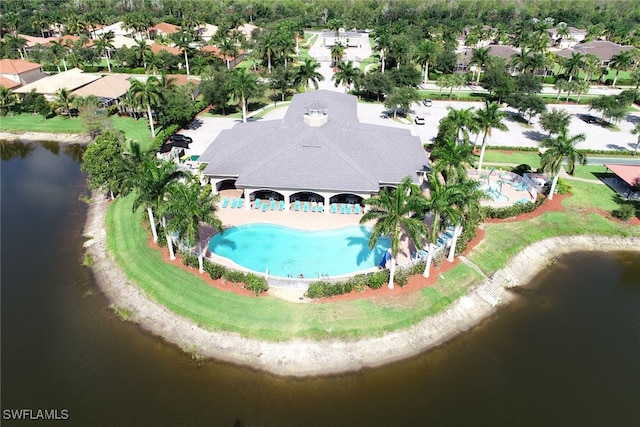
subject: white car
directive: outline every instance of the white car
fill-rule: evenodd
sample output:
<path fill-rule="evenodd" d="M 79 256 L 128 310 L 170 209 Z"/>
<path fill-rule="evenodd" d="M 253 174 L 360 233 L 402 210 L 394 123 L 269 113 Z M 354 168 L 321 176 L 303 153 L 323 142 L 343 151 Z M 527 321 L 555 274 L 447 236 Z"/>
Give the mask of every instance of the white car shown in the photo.
<path fill-rule="evenodd" d="M 415 124 L 418 125 L 425 125 L 425 119 L 424 117 L 420 115 L 416 115 L 414 119 Z"/>

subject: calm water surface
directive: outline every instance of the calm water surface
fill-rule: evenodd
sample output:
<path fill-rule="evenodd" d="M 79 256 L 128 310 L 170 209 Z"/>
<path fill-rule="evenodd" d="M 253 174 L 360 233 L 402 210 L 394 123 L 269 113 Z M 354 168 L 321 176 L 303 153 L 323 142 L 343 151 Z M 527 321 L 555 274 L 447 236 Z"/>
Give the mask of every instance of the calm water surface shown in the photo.
<path fill-rule="evenodd" d="M 87 208 L 77 197 L 86 190 L 78 164 L 61 149 L 58 155 L 36 144 L 25 158 L 15 157 L 3 147 L 1 169 L 2 409 L 68 409 L 71 417 L 64 425 L 95 426 L 171 426 L 181 425 L 236 426 L 367 425 L 502 426 L 640 426 L 640 257 L 636 254 L 579 253 L 562 259 L 556 266 L 538 276 L 530 286 L 517 290 L 518 299 L 476 329 L 426 354 L 385 367 L 352 374 L 312 379 L 287 379 L 213 361 L 198 365 L 176 348 L 148 334 L 135 325 L 119 321 L 108 309 L 108 303 L 93 281 L 90 271 L 80 265 L 83 226 Z M 2 419 L 2 425 L 31 425 Z"/>

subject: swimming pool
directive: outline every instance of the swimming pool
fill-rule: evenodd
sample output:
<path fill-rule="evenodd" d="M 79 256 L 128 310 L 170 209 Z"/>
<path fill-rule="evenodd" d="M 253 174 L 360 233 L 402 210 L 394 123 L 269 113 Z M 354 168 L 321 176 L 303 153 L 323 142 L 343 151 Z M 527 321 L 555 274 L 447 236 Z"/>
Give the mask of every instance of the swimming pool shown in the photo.
<path fill-rule="evenodd" d="M 230 228 L 213 236 L 209 242 L 209 249 L 217 255 L 227 258 L 244 267 L 262 274 L 268 269 L 270 275 L 284 277 L 298 277 L 302 274 L 306 278 L 317 278 L 321 276 L 337 276 L 369 269 L 378 265 L 384 253 L 390 246 L 390 240 L 385 237 L 379 239 L 373 251 L 369 250 L 370 229 L 362 226 L 352 226 L 334 230 L 312 231 L 298 230 L 271 224 L 251 224 Z"/>
<path fill-rule="evenodd" d="M 502 189 L 502 186 L 498 187 L 497 185 L 492 185 L 490 186 L 486 184 L 481 185 L 481 190 L 487 192 L 491 198 L 495 201 L 500 202 L 506 202 L 510 200 L 509 197 L 501 193 Z"/>

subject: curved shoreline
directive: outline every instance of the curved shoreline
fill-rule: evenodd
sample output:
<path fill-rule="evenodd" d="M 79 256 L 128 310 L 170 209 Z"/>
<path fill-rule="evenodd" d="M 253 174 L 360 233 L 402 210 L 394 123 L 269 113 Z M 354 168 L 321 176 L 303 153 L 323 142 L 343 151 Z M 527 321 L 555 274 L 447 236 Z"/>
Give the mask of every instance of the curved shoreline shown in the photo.
<path fill-rule="evenodd" d="M 73 134 L 75 133 L 60 133 L 46 132 L 24 131 L 0 131 L 0 140 L 26 142 L 31 142 L 50 141 L 69 144 L 87 144 L 92 141 L 89 135 L 81 133 Z"/>
<path fill-rule="evenodd" d="M 131 311 L 131 320 L 150 332 L 182 348 L 193 348 L 204 356 L 265 371 L 279 375 L 299 377 L 336 374 L 378 366 L 413 356 L 433 347 L 474 326 L 495 313 L 496 309 L 483 295 L 482 288 L 491 288 L 493 295 L 501 296 L 507 287 L 523 285 L 529 282 L 533 276 L 560 255 L 581 250 L 640 250 L 640 238 L 619 238 L 595 236 L 576 236 L 552 238 L 537 242 L 518 253 L 497 274 L 506 279 L 498 288 L 488 280 L 475 287 L 443 312 L 423 320 L 410 328 L 389 333 L 381 337 L 368 338 L 355 341 L 329 340 L 322 341 L 296 340 L 285 342 L 267 342 L 246 338 L 236 333 L 205 330 L 148 298 L 140 288 L 130 283 L 108 252 L 106 246 L 105 218 L 109 202 L 101 198 L 94 198 L 90 205 L 83 235 L 89 239 L 85 244 L 94 261 L 92 269 L 99 285 L 110 301 L 119 307 Z"/>

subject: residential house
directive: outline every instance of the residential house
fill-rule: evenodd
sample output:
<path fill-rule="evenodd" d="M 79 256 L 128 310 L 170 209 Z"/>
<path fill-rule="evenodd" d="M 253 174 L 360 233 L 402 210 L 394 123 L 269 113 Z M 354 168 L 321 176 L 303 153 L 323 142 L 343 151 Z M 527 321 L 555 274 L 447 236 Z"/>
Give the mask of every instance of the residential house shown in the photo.
<path fill-rule="evenodd" d="M 42 94 L 50 101 L 55 100 L 57 91 L 62 88 L 73 91 L 77 89 L 101 78 L 99 74 L 84 73 L 81 69 L 75 68 L 51 76 L 47 76 L 19 88 L 14 91 L 16 93 L 25 94 L 33 90 L 37 93 Z"/>
<path fill-rule="evenodd" d="M 28 61 L 16 59 L 2 59 L 0 62 L 0 85 L 9 89 L 13 89 L 29 84 L 48 76 L 42 70 L 42 65 Z"/>
<path fill-rule="evenodd" d="M 597 40 L 592 42 L 577 44 L 570 49 L 566 49 L 556 52 L 557 55 L 564 58 L 570 58 L 572 54 L 577 52 L 584 55 L 589 54 L 595 54 L 602 62 L 601 66 L 609 68 L 612 57 L 623 51 L 633 50 L 633 46 L 628 46 L 620 45 L 609 41 Z"/>
<path fill-rule="evenodd" d="M 572 47 L 584 41 L 586 37 L 587 31 L 586 29 L 580 29 L 573 27 L 567 27 L 568 35 L 560 35 L 557 27 L 552 29 L 548 30 L 548 34 L 550 39 L 550 43 L 552 47 L 563 49 L 567 49 Z"/>
<path fill-rule="evenodd" d="M 175 25 L 164 22 L 160 22 L 149 29 L 150 38 L 154 38 L 157 34 L 158 35 L 165 37 L 169 36 L 173 34 L 181 31 L 180 27 Z"/>

